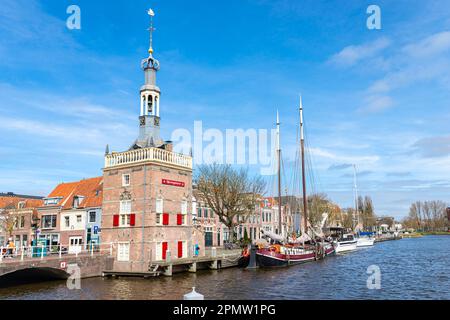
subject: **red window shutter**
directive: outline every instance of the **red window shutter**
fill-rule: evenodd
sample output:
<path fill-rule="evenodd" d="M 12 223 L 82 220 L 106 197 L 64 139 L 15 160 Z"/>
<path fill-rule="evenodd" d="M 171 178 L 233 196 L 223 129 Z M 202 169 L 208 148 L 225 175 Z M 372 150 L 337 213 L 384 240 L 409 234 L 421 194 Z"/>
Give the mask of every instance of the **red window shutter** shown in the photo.
<path fill-rule="evenodd" d="M 163 216 L 163 225 L 169 225 L 169 215 L 168 213 L 164 213 Z"/>
<path fill-rule="evenodd" d="M 135 226 L 135 214 L 131 214 L 130 217 L 130 226 Z"/>
<path fill-rule="evenodd" d="M 183 256 L 183 243 L 184 242 L 180 241 L 178 243 L 178 258 L 182 258 Z"/>
<path fill-rule="evenodd" d="M 166 258 L 166 253 L 168 249 L 168 244 L 167 242 L 163 242 L 162 245 L 162 259 L 165 260 Z"/>
<path fill-rule="evenodd" d="M 115 227 L 119 226 L 119 215 L 113 215 L 113 226 Z"/>
<path fill-rule="evenodd" d="M 177 214 L 177 225 L 182 225 L 182 214 Z"/>

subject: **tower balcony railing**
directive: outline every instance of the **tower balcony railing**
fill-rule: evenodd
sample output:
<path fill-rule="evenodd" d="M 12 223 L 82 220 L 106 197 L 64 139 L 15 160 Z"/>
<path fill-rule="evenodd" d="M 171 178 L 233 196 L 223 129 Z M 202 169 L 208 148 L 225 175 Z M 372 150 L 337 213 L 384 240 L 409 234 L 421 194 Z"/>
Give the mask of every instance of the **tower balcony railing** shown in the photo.
<path fill-rule="evenodd" d="M 188 169 L 192 169 L 192 157 L 178 153 L 173 152 L 157 148 L 145 148 L 123 152 L 118 153 L 114 152 L 105 156 L 105 168 L 109 168 L 131 164 L 139 163 L 144 162 L 152 162 L 176 166 Z"/>

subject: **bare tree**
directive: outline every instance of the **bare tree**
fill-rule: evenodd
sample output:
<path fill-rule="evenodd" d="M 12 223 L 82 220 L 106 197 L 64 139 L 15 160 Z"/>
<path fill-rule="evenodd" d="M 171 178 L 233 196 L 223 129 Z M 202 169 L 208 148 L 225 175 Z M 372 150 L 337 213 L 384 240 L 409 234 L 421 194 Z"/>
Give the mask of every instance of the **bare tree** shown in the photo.
<path fill-rule="evenodd" d="M 11 213 L 14 208 L 13 204 L 9 206 L 7 206 L 2 210 L 0 212 L 0 221 L 1 225 L 0 229 L 2 229 L 7 233 L 8 237 L 12 237 L 12 234 L 16 224 L 16 216 Z"/>
<path fill-rule="evenodd" d="M 403 222 L 407 227 L 424 231 L 437 231 L 446 230 L 447 225 L 446 210 L 447 205 L 442 201 L 416 201 L 411 205 L 408 217 L 403 220 Z"/>
<path fill-rule="evenodd" d="M 374 208 L 372 200 L 370 196 L 365 196 L 363 203 L 362 220 L 364 227 L 372 227 L 376 225 L 376 217 L 374 212 Z"/>
<path fill-rule="evenodd" d="M 330 211 L 332 204 L 328 197 L 325 193 L 319 193 L 308 196 L 308 219 L 310 224 L 314 227 L 318 226 L 322 218 L 322 213 L 330 213 Z"/>
<path fill-rule="evenodd" d="M 234 228 L 239 224 L 240 218 L 244 218 L 250 214 L 254 213 L 257 204 L 265 189 L 265 184 L 263 180 L 260 176 L 250 177 L 246 169 L 235 170 L 229 165 L 222 165 L 215 164 L 211 165 L 203 165 L 198 168 L 198 174 L 196 178 L 197 188 L 202 198 L 219 218 L 222 223 L 228 227 L 232 241 L 235 240 Z"/>
<path fill-rule="evenodd" d="M 343 217 L 343 226 L 344 228 L 353 229 L 354 225 L 354 218 L 355 210 L 352 208 L 348 208 L 346 211 L 346 212 Z"/>

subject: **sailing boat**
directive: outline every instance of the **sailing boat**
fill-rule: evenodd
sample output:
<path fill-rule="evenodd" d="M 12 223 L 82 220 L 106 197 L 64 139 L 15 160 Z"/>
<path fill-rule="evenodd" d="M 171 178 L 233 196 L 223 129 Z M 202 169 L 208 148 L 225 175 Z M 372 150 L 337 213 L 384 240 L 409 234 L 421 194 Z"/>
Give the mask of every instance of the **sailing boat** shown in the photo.
<path fill-rule="evenodd" d="M 300 98 L 300 126 L 301 138 L 302 174 L 303 200 L 303 211 L 302 236 L 297 239 L 288 238 L 275 234 L 267 232 L 263 232 L 264 235 L 272 239 L 276 244 L 264 247 L 257 250 L 256 254 L 257 262 L 260 267 L 268 267 L 285 266 L 303 263 L 320 259 L 325 257 L 334 253 L 334 246 L 322 240 L 322 242 L 315 242 L 307 233 L 308 228 L 307 211 L 306 185 L 305 166 L 304 143 L 303 120 L 303 107 L 301 97 Z M 281 207 L 282 203 L 281 198 L 281 158 L 280 135 L 280 125 L 278 111 L 277 114 L 277 136 L 278 192 L 278 212 L 279 230 L 281 233 Z"/>

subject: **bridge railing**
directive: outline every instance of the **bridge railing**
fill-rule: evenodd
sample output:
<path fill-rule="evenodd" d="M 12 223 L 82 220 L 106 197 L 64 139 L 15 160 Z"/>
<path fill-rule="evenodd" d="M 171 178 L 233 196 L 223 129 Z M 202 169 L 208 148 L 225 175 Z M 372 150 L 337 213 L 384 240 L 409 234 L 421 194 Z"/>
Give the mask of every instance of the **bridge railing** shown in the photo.
<path fill-rule="evenodd" d="M 32 246 L 22 246 L 18 247 L 0 246 L 0 263 L 6 263 L 10 261 L 18 261 L 54 258 L 62 259 L 63 257 L 84 256 L 112 255 L 114 243 L 103 243 L 101 244 L 93 244 L 76 246 L 60 244 L 56 245 L 46 245 L 40 244 Z"/>

